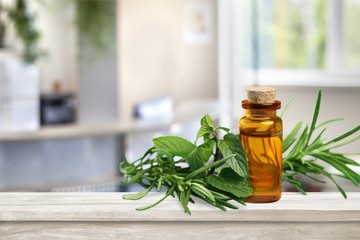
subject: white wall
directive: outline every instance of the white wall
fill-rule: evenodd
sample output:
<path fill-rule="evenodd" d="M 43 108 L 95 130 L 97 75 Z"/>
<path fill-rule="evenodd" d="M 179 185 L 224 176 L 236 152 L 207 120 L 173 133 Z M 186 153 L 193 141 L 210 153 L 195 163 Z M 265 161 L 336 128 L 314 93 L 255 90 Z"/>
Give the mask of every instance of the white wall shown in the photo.
<path fill-rule="evenodd" d="M 96 57 L 94 57 L 96 49 L 84 39 L 84 36 L 77 36 L 82 44 L 79 47 L 79 53 L 81 53 L 81 57 L 79 57 L 78 78 L 78 100 L 79 104 L 78 115 L 78 121 L 80 124 L 93 123 L 104 123 L 117 121 L 117 65 L 116 46 L 109 46 L 110 49 L 102 54 L 99 53 Z M 116 22 L 115 11 L 116 1 L 113 1 L 113 21 Z M 111 38 L 115 39 L 112 43 L 116 43 L 115 37 L 116 37 L 115 29 L 113 29 Z"/>
<path fill-rule="evenodd" d="M 133 106 L 138 102 L 146 99 L 169 95 L 173 96 L 175 105 L 185 100 L 201 98 L 217 97 L 217 55 L 216 0 L 206 0 L 211 5 L 212 21 L 212 38 L 209 43 L 197 44 L 188 44 L 183 40 L 184 6 L 189 1 L 181 0 L 120 0 L 118 4 L 118 53 L 119 109 L 122 120 L 130 120 Z"/>

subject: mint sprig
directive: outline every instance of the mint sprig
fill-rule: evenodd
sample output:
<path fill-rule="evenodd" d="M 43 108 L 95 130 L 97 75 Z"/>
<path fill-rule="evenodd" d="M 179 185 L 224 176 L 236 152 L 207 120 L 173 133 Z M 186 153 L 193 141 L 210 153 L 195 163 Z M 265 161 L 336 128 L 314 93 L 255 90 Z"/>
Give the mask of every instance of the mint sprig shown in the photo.
<path fill-rule="evenodd" d="M 142 198 L 155 188 L 158 191 L 165 187 L 165 195 L 156 202 L 147 206 L 136 209 L 139 210 L 144 210 L 155 206 L 170 196 L 177 196 L 182 205 L 185 213 L 191 214 L 189 203 L 195 203 L 194 197 L 197 197 L 222 210 L 226 211 L 227 208 L 235 209 L 239 208 L 229 201 L 234 200 L 241 204 L 245 204 L 243 199 L 247 197 L 252 193 L 252 189 L 248 175 L 248 167 L 245 153 L 240 143 L 237 135 L 229 133 L 229 129 L 221 127 L 215 127 L 212 120 L 209 115 L 205 115 L 201 120 L 201 126 L 197 134 L 195 143 L 179 137 L 171 136 L 158 137 L 153 139 L 154 146 L 147 151 L 144 156 L 132 163 L 123 160 L 120 167 L 125 179 L 123 183 L 128 184 L 138 183 L 146 189 L 139 193 L 123 195 L 123 198 L 129 200 L 137 200 Z M 218 131 L 224 131 L 225 135 L 221 140 Z"/>

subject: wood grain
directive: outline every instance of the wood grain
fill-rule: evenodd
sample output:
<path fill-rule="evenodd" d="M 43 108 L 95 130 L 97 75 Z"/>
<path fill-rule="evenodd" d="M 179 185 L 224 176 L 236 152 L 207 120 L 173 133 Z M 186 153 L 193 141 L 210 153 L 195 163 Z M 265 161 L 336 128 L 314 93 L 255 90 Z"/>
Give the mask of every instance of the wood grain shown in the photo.
<path fill-rule="evenodd" d="M 150 210 L 139 212 L 135 210 L 136 207 L 143 206 L 153 202 L 161 197 L 162 193 L 154 193 L 141 201 L 128 201 L 122 200 L 122 193 L 0 193 L 0 239 L 41 239 L 186 239 L 240 239 L 360 239 L 360 193 L 350 193 L 347 200 L 343 199 L 339 193 L 311 193 L 307 196 L 291 193 L 285 193 L 279 202 L 268 204 L 249 204 L 245 207 L 241 205 L 239 210 L 230 210 L 226 213 L 211 207 L 198 200 L 191 206 L 192 216 L 185 215 L 176 199 L 170 198 L 160 205 Z"/>

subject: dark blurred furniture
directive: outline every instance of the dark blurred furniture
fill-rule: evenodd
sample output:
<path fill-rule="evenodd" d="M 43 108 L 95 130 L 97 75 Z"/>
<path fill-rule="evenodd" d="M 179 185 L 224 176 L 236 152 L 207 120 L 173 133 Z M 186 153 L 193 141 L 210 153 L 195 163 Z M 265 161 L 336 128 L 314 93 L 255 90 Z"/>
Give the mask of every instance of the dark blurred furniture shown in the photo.
<path fill-rule="evenodd" d="M 74 123 L 76 120 L 76 110 L 75 97 L 71 94 L 55 94 L 51 95 L 42 95 L 40 101 L 40 115 L 41 125 L 52 125 L 61 124 Z"/>

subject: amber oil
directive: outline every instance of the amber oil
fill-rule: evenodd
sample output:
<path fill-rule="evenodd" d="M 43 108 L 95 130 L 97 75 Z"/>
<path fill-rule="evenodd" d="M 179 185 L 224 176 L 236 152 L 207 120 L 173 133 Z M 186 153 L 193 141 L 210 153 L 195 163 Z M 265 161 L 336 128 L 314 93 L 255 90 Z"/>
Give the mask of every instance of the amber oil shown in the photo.
<path fill-rule="evenodd" d="M 239 122 L 240 140 L 248 157 L 249 175 L 253 190 L 252 195 L 246 199 L 247 202 L 256 203 L 264 203 L 277 201 L 281 198 L 282 188 L 282 119 L 276 115 L 276 110 L 281 107 L 281 102 L 277 100 L 271 100 L 270 103 L 254 102 L 250 100 L 242 100 L 242 106 L 245 110 L 245 116 L 241 118 Z"/>

